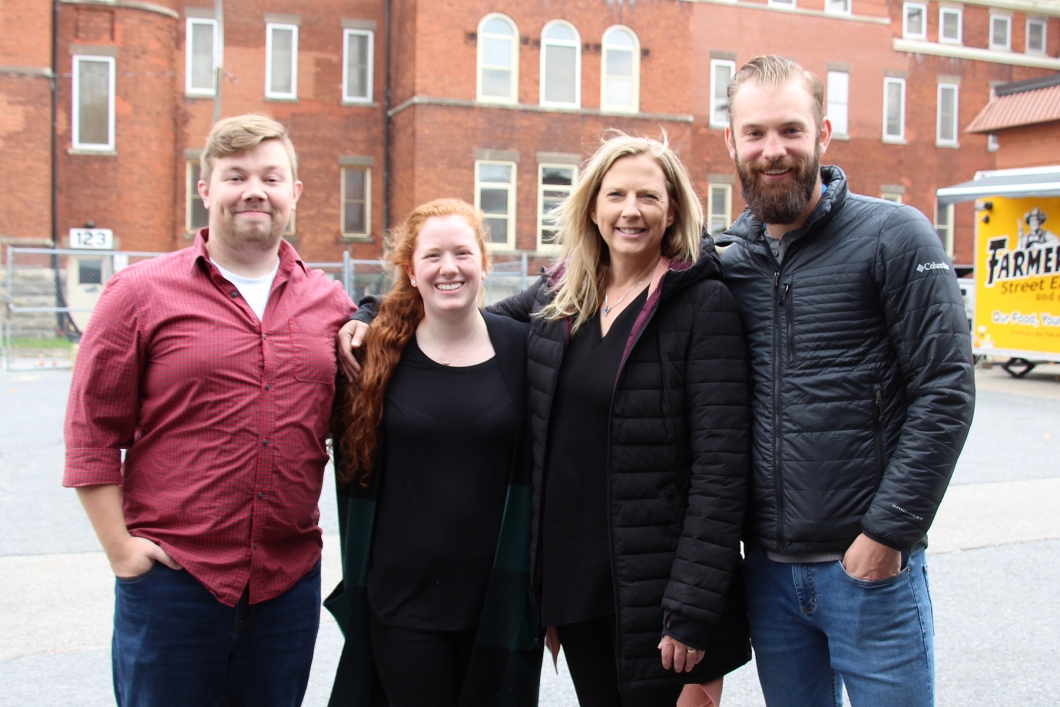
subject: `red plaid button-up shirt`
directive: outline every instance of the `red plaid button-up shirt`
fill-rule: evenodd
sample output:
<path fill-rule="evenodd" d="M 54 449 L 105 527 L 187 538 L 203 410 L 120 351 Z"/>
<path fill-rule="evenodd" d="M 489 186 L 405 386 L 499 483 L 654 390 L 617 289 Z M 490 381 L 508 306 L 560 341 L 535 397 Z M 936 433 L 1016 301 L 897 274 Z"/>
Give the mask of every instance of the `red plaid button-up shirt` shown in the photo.
<path fill-rule="evenodd" d="M 315 566 L 322 548 L 318 503 L 327 456 L 325 439 L 335 387 L 335 333 L 355 309 L 340 284 L 305 266 L 289 243 L 281 243 L 279 266 L 261 322 L 233 285 L 209 262 L 204 228 L 192 247 L 133 265 L 114 275 L 94 309 L 76 361 L 65 424 L 66 456 L 65 487 L 120 484 L 126 523 L 131 534 L 157 543 L 226 605 L 234 606 L 248 586 L 251 604 L 281 595 Z"/>

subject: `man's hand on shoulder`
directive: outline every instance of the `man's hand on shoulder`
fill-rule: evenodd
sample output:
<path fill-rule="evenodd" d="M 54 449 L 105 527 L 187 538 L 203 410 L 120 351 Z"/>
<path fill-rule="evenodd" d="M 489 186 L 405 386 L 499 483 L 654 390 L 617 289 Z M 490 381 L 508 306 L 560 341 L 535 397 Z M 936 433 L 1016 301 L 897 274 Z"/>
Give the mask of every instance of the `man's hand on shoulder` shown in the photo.
<path fill-rule="evenodd" d="M 855 578 L 870 581 L 882 580 L 895 575 L 901 570 L 901 552 L 880 543 L 861 533 L 844 554 L 843 565 L 849 575 Z"/>
<path fill-rule="evenodd" d="M 364 339 L 365 334 L 368 328 L 368 324 L 354 320 L 350 320 L 340 328 L 336 335 L 336 342 L 339 365 L 348 380 L 352 382 L 360 374 L 361 366 L 354 356 L 354 349 L 359 348 Z"/>
<path fill-rule="evenodd" d="M 129 536 L 127 540 L 120 543 L 108 553 L 108 558 L 115 576 L 119 578 L 129 578 L 139 576 L 149 571 L 155 562 L 160 562 L 173 570 L 182 570 L 181 565 L 174 560 L 159 546 L 153 542 L 144 538 Z"/>

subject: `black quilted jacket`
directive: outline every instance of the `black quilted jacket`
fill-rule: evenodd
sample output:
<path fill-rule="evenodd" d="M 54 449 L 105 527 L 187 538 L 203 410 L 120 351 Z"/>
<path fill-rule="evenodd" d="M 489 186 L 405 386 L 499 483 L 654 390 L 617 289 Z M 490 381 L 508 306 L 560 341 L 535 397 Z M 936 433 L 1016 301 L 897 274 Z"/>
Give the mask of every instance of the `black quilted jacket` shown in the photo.
<path fill-rule="evenodd" d="M 608 465 L 611 553 L 617 613 L 620 682 L 626 687 L 708 681 L 750 660 L 739 547 L 747 487 L 750 411 L 748 366 L 739 315 L 730 293 L 721 282 L 718 256 L 709 240 L 697 264 L 672 264 L 637 319 L 618 375 L 612 405 Z M 531 315 L 546 303 L 552 292 L 545 279 L 490 309 L 530 323 L 528 375 L 534 457 L 534 518 L 540 519 L 549 416 L 557 379 L 569 336 L 567 322 L 547 322 Z M 662 670 L 658 648 L 665 608 L 713 625 L 707 657 L 692 673 L 679 675 Z"/>
<path fill-rule="evenodd" d="M 779 266 L 766 244 L 761 225 L 745 212 L 717 243 L 730 246 L 723 253 L 724 279 L 736 300 L 747 338 L 752 363 L 754 416 L 751 492 L 745 541 L 784 554 L 843 552 L 860 532 L 895 549 L 910 549 L 925 541 L 971 424 L 974 402 L 974 380 L 967 322 L 954 271 L 935 231 L 922 214 L 913 208 L 849 193 L 844 173 L 837 167 L 822 168 L 827 190 L 803 230 L 797 233 Z"/>

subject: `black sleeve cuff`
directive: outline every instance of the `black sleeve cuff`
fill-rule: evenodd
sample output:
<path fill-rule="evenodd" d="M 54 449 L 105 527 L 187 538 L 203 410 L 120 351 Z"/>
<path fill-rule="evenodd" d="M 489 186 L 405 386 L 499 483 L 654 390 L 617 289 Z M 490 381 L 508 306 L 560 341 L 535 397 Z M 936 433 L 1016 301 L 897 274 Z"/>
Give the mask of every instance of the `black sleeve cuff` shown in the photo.
<path fill-rule="evenodd" d="M 663 635 L 669 636 L 687 646 L 700 650 L 704 650 L 709 646 L 713 627 L 705 622 L 671 610 L 664 610 L 664 622 Z"/>
<path fill-rule="evenodd" d="M 350 318 L 351 321 L 359 321 L 370 325 L 376 316 L 378 312 L 379 307 L 383 300 L 383 295 L 366 295 L 359 301 L 357 310 Z"/>

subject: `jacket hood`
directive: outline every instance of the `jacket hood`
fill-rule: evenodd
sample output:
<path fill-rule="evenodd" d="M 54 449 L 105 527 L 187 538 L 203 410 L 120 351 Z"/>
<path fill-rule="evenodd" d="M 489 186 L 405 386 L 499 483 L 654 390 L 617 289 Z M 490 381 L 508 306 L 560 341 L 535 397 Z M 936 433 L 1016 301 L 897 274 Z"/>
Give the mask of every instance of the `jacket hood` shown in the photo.
<path fill-rule="evenodd" d="M 847 179 L 842 169 L 834 165 L 821 166 L 821 180 L 827 188 L 805 224 L 800 228 L 790 232 L 792 237 L 815 232 L 830 220 L 845 201 L 848 194 Z M 741 215 L 717 240 L 718 245 L 725 246 L 742 241 L 748 244 L 760 243 L 761 247 L 766 247 L 763 237 L 763 224 L 752 215 L 746 206 Z"/>
<path fill-rule="evenodd" d="M 661 286 L 662 292 L 660 296 L 664 299 L 697 283 L 706 280 L 722 280 L 722 274 L 720 257 L 715 247 L 714 239 L 705 230 L 702 235 L 700 256 L 695 263 L 675 260 L 670 263 Z"/>

